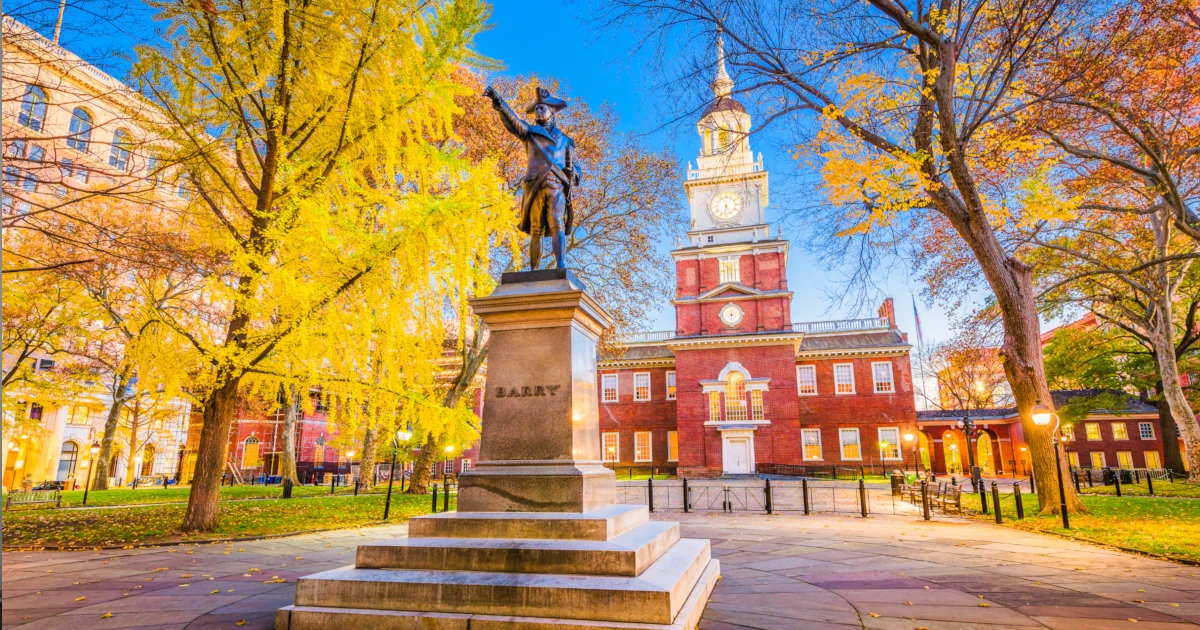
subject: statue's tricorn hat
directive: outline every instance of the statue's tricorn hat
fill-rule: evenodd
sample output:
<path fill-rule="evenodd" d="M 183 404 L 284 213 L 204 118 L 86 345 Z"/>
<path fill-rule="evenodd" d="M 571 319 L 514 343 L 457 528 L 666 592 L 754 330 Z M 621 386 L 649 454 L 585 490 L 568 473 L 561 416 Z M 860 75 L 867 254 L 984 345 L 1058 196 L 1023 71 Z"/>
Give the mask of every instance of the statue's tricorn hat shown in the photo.
<path fill-rule="evenodd" d="M 537 91 L 537 101 L 526 108 L 526 113 L 533 113 L 537 104 L 545 105 L 556 111 L 561 111 L 567 107 L 567 102 L 551 95 L 549 90 L 538 86 Z"/>

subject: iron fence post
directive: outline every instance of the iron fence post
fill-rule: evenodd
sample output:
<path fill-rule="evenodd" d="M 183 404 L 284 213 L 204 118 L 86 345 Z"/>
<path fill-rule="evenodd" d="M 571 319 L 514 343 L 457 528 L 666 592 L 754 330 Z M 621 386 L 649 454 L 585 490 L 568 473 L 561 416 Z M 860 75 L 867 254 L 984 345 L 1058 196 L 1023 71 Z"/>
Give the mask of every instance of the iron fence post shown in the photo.
<path fill-rule="evenodd" d="M 921 483 L 922 505 L 923 517 L 925 521 L 931 521 L 930 506 L 930 502 L 928 492 L 928 481 L 922 478 Z"/>
<path fill-rule="evenodd" d="M 1113 477 L 1116 495 L 1118 497 L 1122 497 L 1120 474 L 1120 470 L 1118 470 L 1112 475 Z"/>
<path fill-rule="evenodd" d="M 860 478 L 858 490 L 861 515 L 865 519 L 867 516 L 867 506 L 866 497 L 865 480 Z"/>
<path fill-rule="evenodd" d="M 769 478 L 764 480 L 765 482 L 765 494 L 766 510 L 769 515 L 773 514 L 772 495 L 770 480 Z"/>
<path fill-rule="evenodd" d="M 995 520 L 998 525 L 1003 523 L 1002 511 L 1000 505 L 1000 497 L 997 482 L 993 480 L 991 489 L 992 493 L 993 505 L 995 513 Z"/>
<path fill-rule="evenodd" d="M 450 490 L 450 485 L 448 481 L 444 483 L 443 508 L 443 512 L 449 512 Z"/>
<path fill-rule="evenodd" d="M 1029 475 L 1030 487 L 1030 493 L 1036 493 L 1036 487 L 1035 483 L 1034 476 L 1031 471 Z"/>
<path fill-rule="evenodd" d="M 1072 470 L 1072 476 L 1076 492 L 1079 493 L 1081 492 L 1080 482 L 1078 478 L 1078 470 Z"/>
<path fill-rule="evenodd" d="M 978 488 L 981 501 L 981 512 L 984 514 L 988 514 L 989 512 L 987 496 L 986 490 L 983 483 L 981 482 Z"/>
<path fill-rule="evenodd" d="M 688 481 L 685 477 L 683 480 L 683 511 L 686 513 L 690 512 L 690 501 Z"/>
<path fill-rule="evenodd" d="M 646 481 L 648 482 L 647 489 L 647 499 L 649 511 L 653 513 L 654 512 L 653 491 L 653 480 L 652 476 Z"/>
<path fill-rule="evenodd" d="M 1149 495 L 1153 496 L 1154 494 L 1153 483 L 1151 474 L 1148 470 L 1147 475 L 1147 479 L 1148 491 Z"/>
<path fill-rule="evenodd" d="M 432 508 L 431 513 L 437 513 L 438 493 L 438 487 L 436 483 L 432 487 Z"/>
<path fill-rule="evenodd" d="M 1014 484 L 1014 496 L 1016 508 L 1016 518 L 1021 521 L 1024 517 L 1023 502 L 1021 492 L 1019 488 L 1019 484 Z"/>
<path fill-rule="evenodd" d="M 811 512 L 810 500 L 807 479 L 802 479 L 802 494 L 804 514 L 808 516 Z"/>

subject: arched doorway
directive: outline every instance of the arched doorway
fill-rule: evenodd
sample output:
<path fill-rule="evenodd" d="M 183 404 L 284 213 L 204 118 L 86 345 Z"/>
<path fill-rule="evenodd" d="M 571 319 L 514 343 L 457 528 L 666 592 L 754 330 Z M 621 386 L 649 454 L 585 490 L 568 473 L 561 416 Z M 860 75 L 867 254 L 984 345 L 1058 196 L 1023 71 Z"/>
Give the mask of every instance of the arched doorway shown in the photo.
<path fill-rule="evenodd" d="M 996 473 L 994 451 L 995 446 L 991 436 L 985 431 L 978 434 L 975 439 L 976 445 L 976 463 L 981 467 L 982 475 L 989 476 L 994 476 Z"/>
<path fill-rule="evenodd" d="M 945 468 L 948 474 L 962 474 L 964 469 L 962 463 L 965 450 L 960 434 L 953 431 L 946 431 L 943 435 L 944 457 Z"/>
<path fill-rule="evenodd" d="M 155 447 L 151 445 L 147 445 L 144 449 L 143 454 L 143 460 L 141 470 L 139 474 L 141 476 L 151 476 L 153 473 L 154 463 L 154 459 L 156 455 L 156 451 Z"/>
<path fill-rule="evenodd" d="M 917 435 L 918 443 L 918 448 L 919 464 L 922 470 L 932 470 L 931 459 L 931 442 L 929 436 L 923 431 L 918 431 Z"/>
<path fill-rule="evenodd" d="M 56 481 L 66 481 L 73 478 L 78 460 L 79 454 L 79 447 L 74 441 L 67 441 L 62 444 L 56 478 Z"/>

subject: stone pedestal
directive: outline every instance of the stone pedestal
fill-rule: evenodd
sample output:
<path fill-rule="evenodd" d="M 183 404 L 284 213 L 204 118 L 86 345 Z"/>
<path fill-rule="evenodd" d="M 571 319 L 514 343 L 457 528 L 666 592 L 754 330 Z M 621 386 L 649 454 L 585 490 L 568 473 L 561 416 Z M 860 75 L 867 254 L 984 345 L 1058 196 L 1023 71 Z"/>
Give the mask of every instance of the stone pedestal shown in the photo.
<path fill-rule="evenodd" d="M 647 506 L 615 505 L 615 475 L 601 464 L 595 366 L 596 340 L 612 320 L 569 272 L 554 270 L 505 275 L 501 286 L 490 296 L 471 301 L 491 331 L 479 465 L 460 477 L 459 511 L 411 519 L 408 538 L 359 546 L 355 565 L 300 578 L 294 604 L 277 611 L 277 630 L 373 629 L 572 630 L 611 628 L 689 630 L 695 628 L 720 571 L 707 540 L 680 539 L 678 523 L 649 521 Z"/>

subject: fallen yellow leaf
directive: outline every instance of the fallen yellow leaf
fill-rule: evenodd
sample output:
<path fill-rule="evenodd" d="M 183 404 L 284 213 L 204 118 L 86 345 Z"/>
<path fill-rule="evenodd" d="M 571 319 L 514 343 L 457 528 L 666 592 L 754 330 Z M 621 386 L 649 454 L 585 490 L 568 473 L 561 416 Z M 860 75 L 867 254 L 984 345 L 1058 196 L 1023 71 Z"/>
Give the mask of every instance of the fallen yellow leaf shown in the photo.
<path fill-rule="evenodd" d="M 990 604 L 986 603 L 981 603 L 977 605 L 980 607 L 990 607 Z"/>
<path fill-rule="evenodd" d="M 880 614 L 874 613 L 873 612 L 868 614 L 873 618 L 877 618 L 881 616 Z"/>
<path fill-rule="evenodd" d="M 74 599 L 76 602 L 82 601 L 86 599 L 86 596 L 82 596 Z"/>
<path fill-rule="evenodd" d="M 103 619 L 105 618 L 109 618 L 113 617 L 113 613 L 109 612 L 102 615 L 99 617 Z"/>

